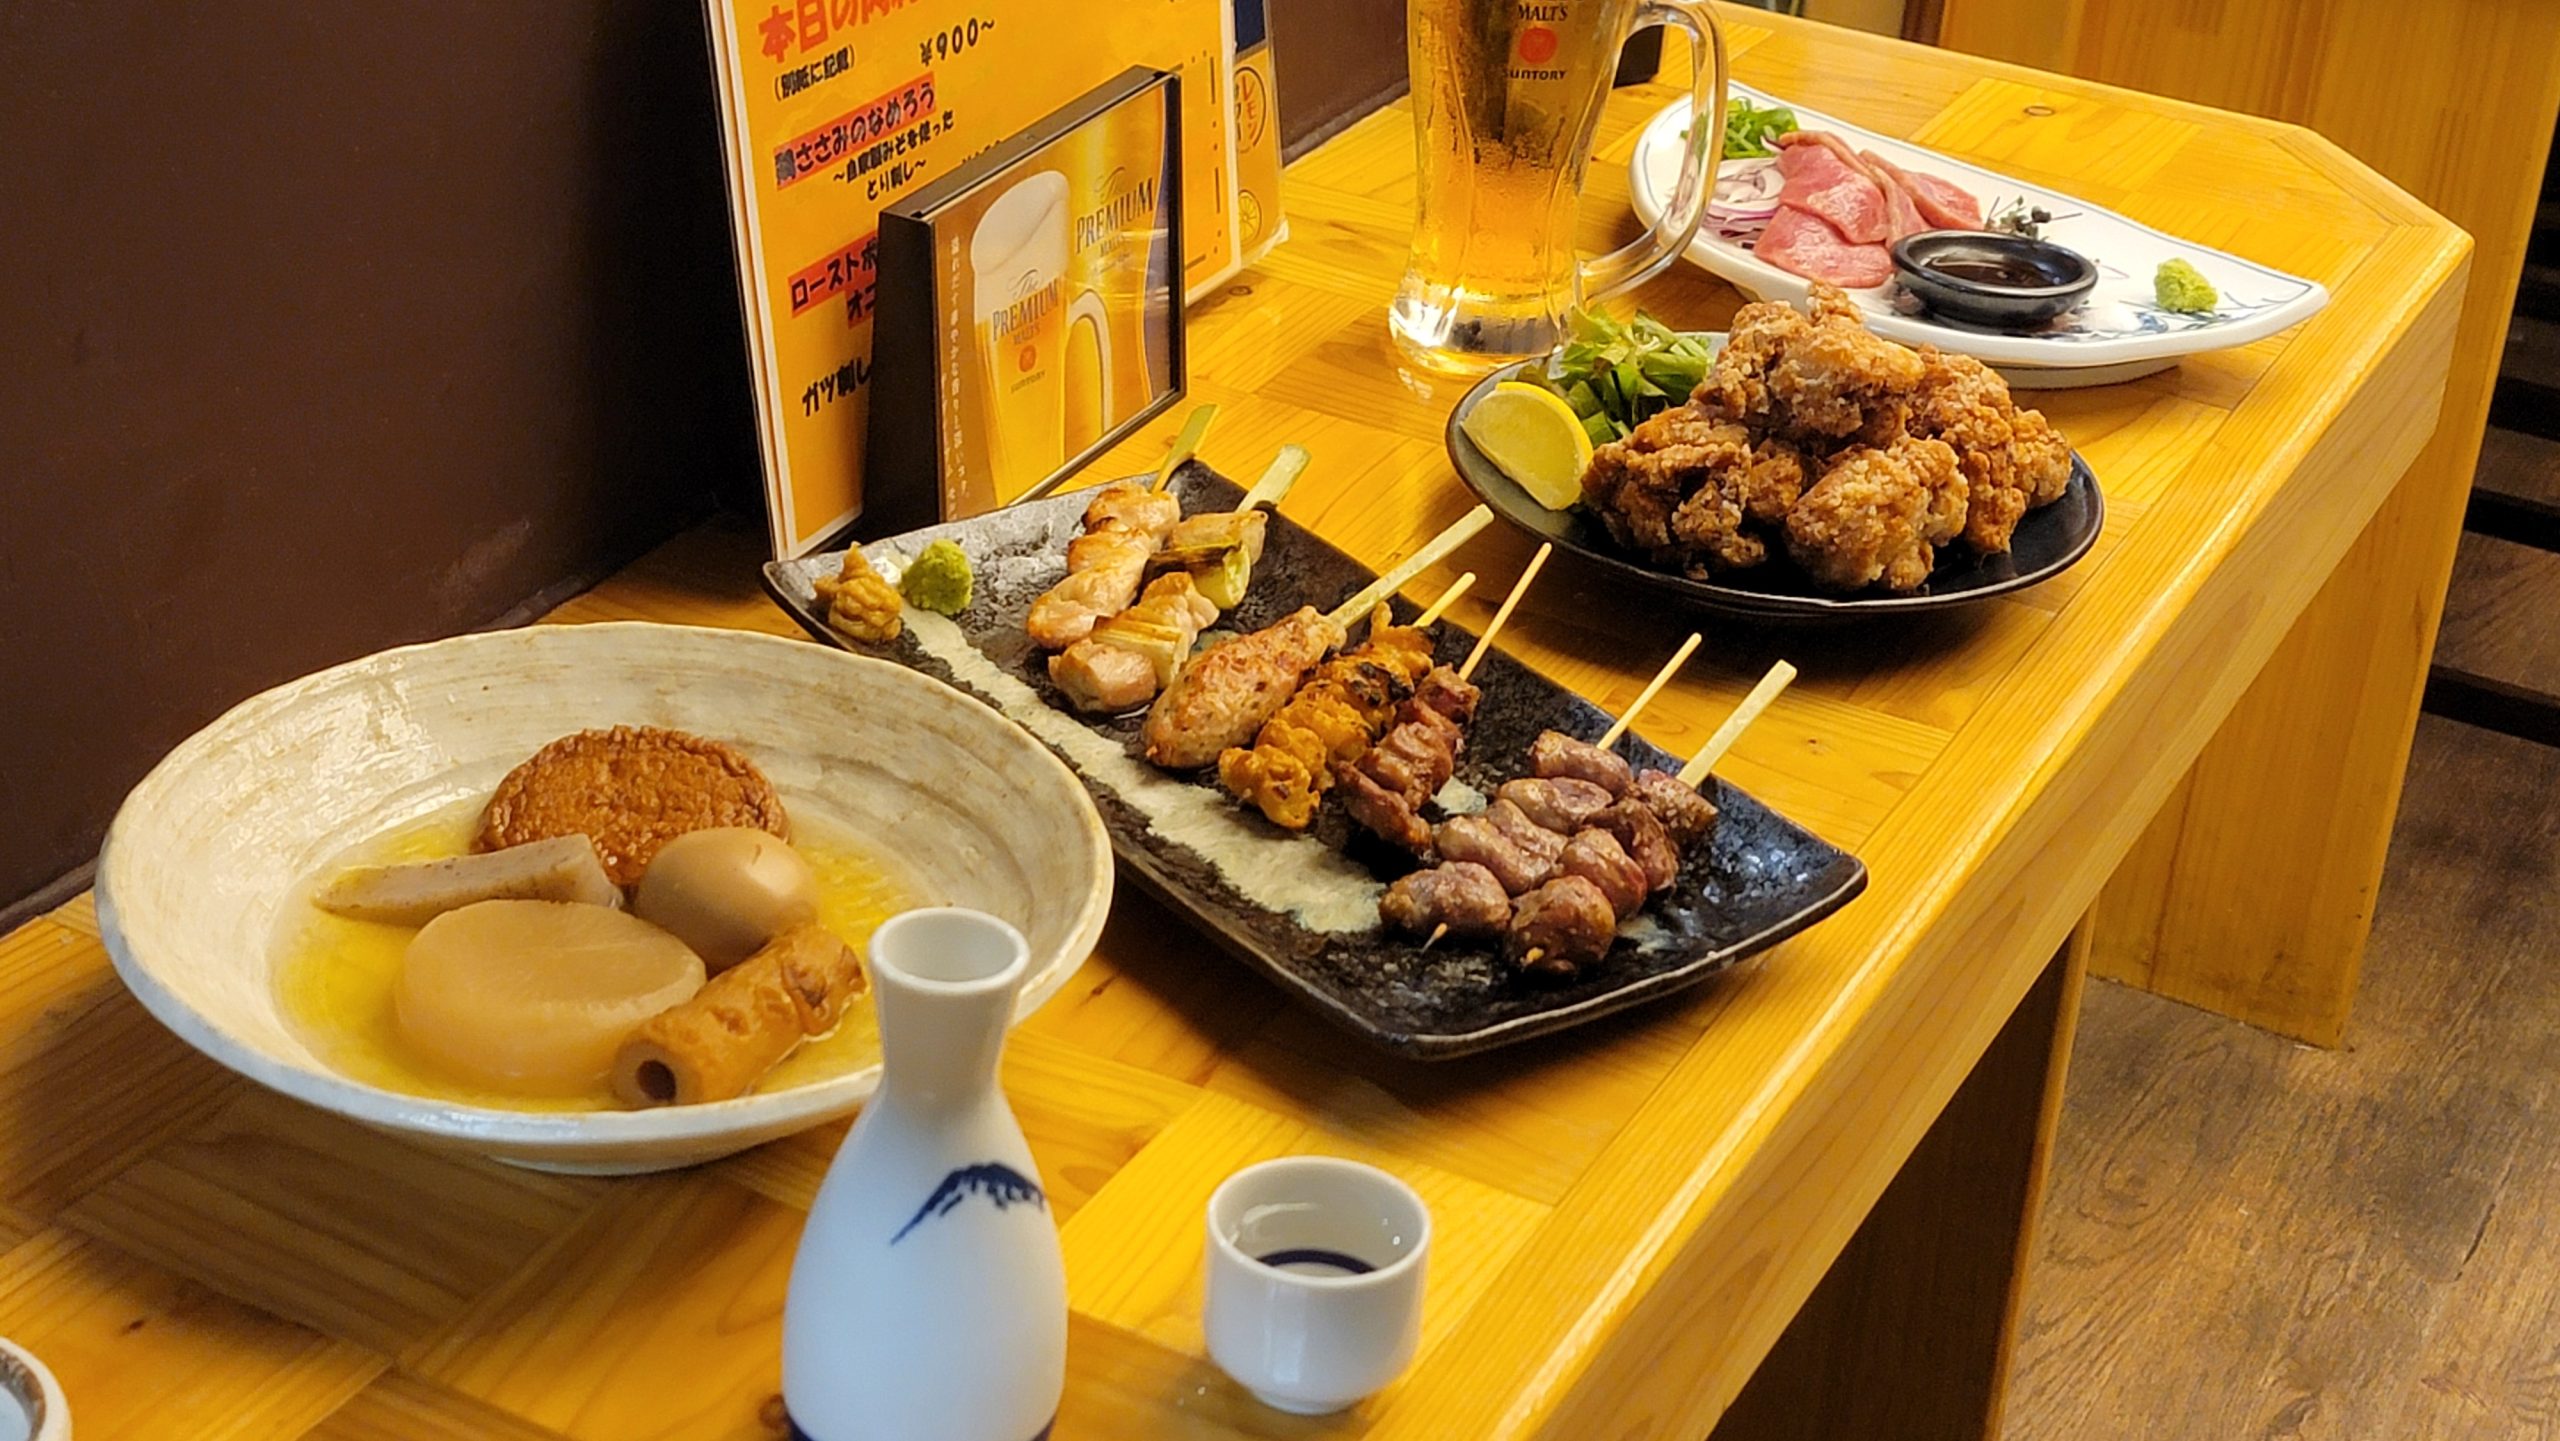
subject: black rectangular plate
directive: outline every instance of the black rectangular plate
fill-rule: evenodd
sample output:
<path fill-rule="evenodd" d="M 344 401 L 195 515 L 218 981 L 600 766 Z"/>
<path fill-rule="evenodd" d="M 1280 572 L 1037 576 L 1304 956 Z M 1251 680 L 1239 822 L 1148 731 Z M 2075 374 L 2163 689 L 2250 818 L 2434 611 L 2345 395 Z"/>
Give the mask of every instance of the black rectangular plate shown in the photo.
<path fill-rule="evenodd" d="M 1254 901 L 1229 879 L 1239 865 L 1263 874 L 1319 875 L 1310 846 L 1233 803 L 1206 810 L 1210 838 L 1189 844 L 1162 836 L 1127 798 L 1061 752 L 1092 792 L 1125 873 L 1324 1016 L 1390 1051 L 1428 1059 L 1458 1056 L 1559 1030 L 1691 985 L 1821 920 L 1865 888 L 1863 864 L 1718 778 L 1711 793 L 1723 816 L 1703 854 L 1690 854 L 1673 889 L 1656 897 L 1603 961 L 1567 983 L 1546 983 L 1515 975 L 1488 945 L 1444 943 L 1429 950 L 1370 923 L 1360 930 L 1313 930 L 1294 912 Z M 976 595 L 956 623 L 971 647 L 1059 714 L 1069 716 L 1021 627 L 1031 601 L 1058 579 L 1088 496 L 1071 492 L 866 545 L 912 555 L 931 539 L 951 538 L 977 569 Z M 1494 649 L 1475 674 L 1485 696 L 1456 779 L 1484 795 L 1523 771 L 1527 744 L 1545 728 L 1596 739 L 1613 717 Z M 1375 573 L 1281 514 L 1274 517 L 1248 599 L 1223 625 L 1249 632 L 1309 604 L 1327 610 L 1360 589 Z M 841 567 L 841 552 L 765 566 L 768 592 L 814 636 L 923 671 L 1005 711 L 1007 707 L 906 634 L 882 649 L 850 643 L 827 627 L 812 581 Z M 1412 864 L 1326 807 L 1310 834 L 1357 865 L 1336 868 L 1337 910 Z M 1195 462 L 1173 480 L 1187 514 L 1233 506 L 1241 490 Z M 1138 757 L 1139 717 L 1073 718 L 1093 735 Z M 1617 748 L 1632 764 L 1677 771 L 1680 761 L 1631 733 Z M 1445 621 L 1438 629 L 1439 655 L 1454 664 L 1475 638 Z M 1226 871 L 1203 856 L 1202 847 L 1228 855 Z M 1213 775 L 1187 782 L 1215 791 Z"/>

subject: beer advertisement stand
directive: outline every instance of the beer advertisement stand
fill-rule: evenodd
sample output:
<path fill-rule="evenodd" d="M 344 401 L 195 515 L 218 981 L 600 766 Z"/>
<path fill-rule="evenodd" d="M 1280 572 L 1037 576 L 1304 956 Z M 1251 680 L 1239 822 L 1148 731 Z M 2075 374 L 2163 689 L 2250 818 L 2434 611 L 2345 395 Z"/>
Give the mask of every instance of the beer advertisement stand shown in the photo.
<path fill-rule="evenodd" d="M 1115 244 L 1122 271 L 1070 294 L 1063 280 L 1074 270 L 1075 186 L 1104 186 L 1108 170 L 1083 179 L 1057 124 L 1135 68 L 1158 73 L 1164 172 L 1150 201 L 1162 215 L 1164 290 L 1198 297 L 1267 249 L 1282 233 L 1278 146 L 1262 0 L 1149 0 L 1146 4 L 1060 5 L 1051 0 L 706 0 L 773 551 L 778 559 L 808 554 L 847 531 L 871 535 L 1017 500 L 1179 391 L 1178 342 L 1154 338 L 1159 323 L 1179 334 L 1178 306 L 1111 308 L 1133 247 Z M 1026 322 L 1034 376 L 1017 391 L 971 398 L 980 387 L 955 358 L 950 381 L 886 372 L 911 362 L 874 344 L 887 318 L 975 287 L 975 276 L 891 268 L 888 216 L 1002 147 L 1019 155 L 1039 132 L 1062 146 L 1056 178 L 1019 195 L 998 184 L 985 191 L 986 264 L 1017 258 L 993 253 L 1007 234 L 1038 250 L 1051 212 L 1067 220 L 1070 256 L 1059 268 L 1059 308 L 996 309 L 968 325 Z M 873 456 L 872 436 L 907 433 L 918 423 L 963 434 L 919 460 Z M 987 406 L 1014 397 L 1038 418 L 1032 452 L 987 433 Z M 1049 397 L 1058 397 L 1056 464 L 1020 460 L 1047 452 Z M 1057 359 L 1043 363 L 1041 339 L 1055 340 Z"/>
<path fill-rule="evenodd" d="M 867 459 L 874 474 L 899 480 L 873 489 L 865 528 L 900 532 L 1046 491 L 1183 393 L 1182 290 L 1173 270 L 1182 248 L 1179 80 L 1167 72 L 1135 67 L 1041 123 L 882 212 Z"/>

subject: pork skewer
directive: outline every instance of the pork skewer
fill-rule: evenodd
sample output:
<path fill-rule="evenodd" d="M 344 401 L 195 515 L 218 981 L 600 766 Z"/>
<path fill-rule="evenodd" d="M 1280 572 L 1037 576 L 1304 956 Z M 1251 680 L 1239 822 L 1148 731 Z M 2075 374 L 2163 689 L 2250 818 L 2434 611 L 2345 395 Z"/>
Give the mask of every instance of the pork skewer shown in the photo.
<path fill-rule="evenodd" d="M 1493 519 L 1488 507 L 1478 506 L 1328 615 L 1308 606 L 1268 627 L 1204 653 L 1185 665 L 1158 697 L 1142 728 L 1148 760 L 1169 770 L 1192 770 L 1209 764 L 1230 747 L 1243 745 L 1279 710 L 1315 666 L 1345 642 L 1348 626 L 1485 527 Z"/>
<path fill-rule="evenodd" d="M 1077 710 L 1116 715 L 1150 702 L 1180 669 L 1200 634 L 1226 606 L 1217 596 L 1206 592 L 1191 572 L 1178 570 L 1150 581 L 1138 604 L 1098 623 L 1048 662 L 1049 675 Z M 1215 579 L 1239 598 L 1259 549 L 1264 506 L 1278 504 L 1306 467 L 1307 451 L 1287 445 L 1233 510 L 1178 520 L 1174 534 L 1197 521 L 1222 521 L 1239 518 L 1251 521 L 1249 552 L 1238 552 L 1243 566 L 1215 567 Z M 1035 621 L 1050 598 L 1045 595 L 1032 607 Z M 1077 578 L 1073 573 L 1049 594 L 1054 596 Z"/>
<path fill-rule="evenodd" d="M 1715 806 L 1693 788 L 1796 674 L 1792 665 L 1779 662 L 1677 775 L 1645 769 L 1618 798 L 1601 805 L 1605 787 L 1565 775 L 1545 781 L 1552 793 L 1578 798 L 1591 813 L 1540 817 L 1516 802 L 1518 781 L 1507 783 L 1487 812 L 1493 829 L 1513 838 L 1508 810 L 1537 821 L 1552 833 L 1572 829 L 1548 874 L 1526 892 L 1517 886 L 1549 848 L 1545 841 L 1516 848 L 1532 864 L 1507 874 L 1499 863 L 1467 863 L 1467 873 L 1446 878 L 1453 865 L 1443 865 L 1406 888 L 1393 912 L 1380 903 L 1381 915 L 1399 929 L 1435 928 L 1426 947 L 1446 934 L 1501 935 L 1504 955 L 1530 974 L 1563 979 L 1607 955 L 1622 915 L 1635 914 L 1654 892 L 1678 879 L 1681 851 L 1713 832 Z M 1484 880 L 1513 893 L 1509 919 L 1495 926 Z"/>
<path fill-rule="evenodd" d="M 1263 550 L 1269 517 L 1265 507 L 1277 507 L 1306 468 L 1311 457 L 1305 447 L 1283 445 L 1262 476 L 1232 510 L 1187 516 L 1175 525 L 1161 549 L 1147 562 L 1150 575 L 1177 570 L 1189 573 L 1204 594 L 1223 611 L 1241 604 Z"/>
<path fill-rule="evenodd" d="M 1634 777 L 1616 753 L 1549 731 L 1532 745 L 1532 763 L 1549 773 L 1506 782 L 1482 814 L 1445 821 L 1432 840 L 1447 863 L 1472 867 L 1463 882 L 1423 871 L 1381 916 L 1410 930 L 1433 923 L 1425 949 L 1453 930 L 1438 917 L 1439 906 L 1470 902 L 1469 934 L 1484 934 L 1490 910 L 1475 893 L 1487 878 L 1518 899 L 1503 932 L 1505 954 L 1533 974 L 1566 975 L 1604 955 L 1614 938 L 1617 918 L 1638 912 L 1651 894 L 1677 881 L 1682 840 L 1705 834 L 1715 819 L 1712 805 L 1661 771 Z M 1693 636 L 1657 674 L 1610 732 L 1614 741 L 1697 648 Z M 1680 792 L 1676 799 L 1656 796 L 1664 785 Z"/>
<path fill-rule="evenodd" d="M 1174 471 L 1197 450 L 1217 409 L 1206 404 L 1194 410 L 1150 484 L 1126 479 L 1099 489 L 1082 516 L 1082 531 L 1067 547 L 1067 575 L 1033 602 L 1025 622 L 1026 633 L 1043 650 L 1063 651 L 1086 637 L 1102 622 L 1128 608 L 1139 595 L 1148 560 L 1161 549 L 1181 518 L 1180 501 L 1165 490 Z"/>
<path fill-rule="evenodd" d="M 1625 764 L 1610 749 L 1701 644 L 1702 636 L 1693 632 L 1651 679 L 1597 742 L 1585 744 L 1559 732 L 1543 732 L 1531 749 L 1532 775 L 1504 782 L 1496 795 L 1513 803 L 1546 828 L 1568 835 L 1590 824 L 1635 782 L 1631 773 L 1622 785 L 1617 779 Z"/>
<path fill-rule="evenodd" d="M 1033 602 L 1025 621 L 1026 634 L 1042 649 L 1061 652 L 1087 637 L 1102 621 L 1128 607 L 1137 596 L 1147 562 L 1180 518 L 1178 498 L 1131 479 L 1106 486 L 1090 500 L 1082 520 L 1083 530 L 1067 547 L 1068 574 Z"/>

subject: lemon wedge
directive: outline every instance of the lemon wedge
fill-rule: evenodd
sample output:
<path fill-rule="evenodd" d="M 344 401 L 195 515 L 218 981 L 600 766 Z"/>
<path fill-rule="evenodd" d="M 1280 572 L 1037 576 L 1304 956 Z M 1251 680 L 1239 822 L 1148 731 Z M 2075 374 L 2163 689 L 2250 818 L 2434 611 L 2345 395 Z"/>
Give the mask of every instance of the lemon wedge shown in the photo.
<path fill-rule="evenodd" d="M 1489 459 L 1543 507 L 1561 511 L 1579 502 L 1582 494 L 1581 479 L 1592 458 L 1593 446 L 1581 420 L 1563 399 L 1536 384 L 1504 380 L 1470 410 L 1461 423 L 1462 431 Z"/>

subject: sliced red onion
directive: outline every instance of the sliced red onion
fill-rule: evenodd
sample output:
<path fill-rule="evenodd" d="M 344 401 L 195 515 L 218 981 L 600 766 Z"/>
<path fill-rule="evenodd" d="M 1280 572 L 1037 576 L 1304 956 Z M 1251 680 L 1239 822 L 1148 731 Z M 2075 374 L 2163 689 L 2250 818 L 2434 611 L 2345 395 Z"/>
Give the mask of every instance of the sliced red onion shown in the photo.
<path fill-rule="evenodd" d="M 1722 166 L 1708 207 L 1710 216 L 1720 220 L 1764 221 L 1775 215 L 1784 180 L 1773 158 L 1726 162 Z"/>

